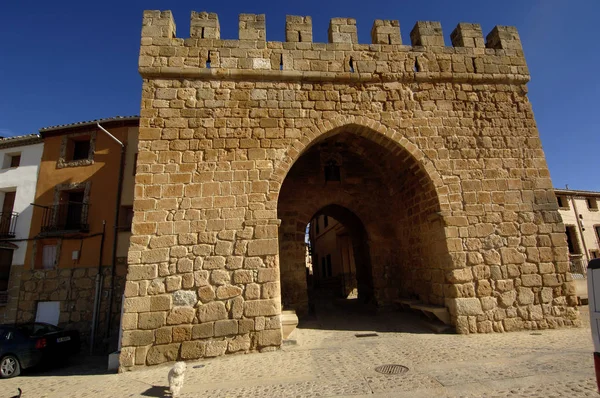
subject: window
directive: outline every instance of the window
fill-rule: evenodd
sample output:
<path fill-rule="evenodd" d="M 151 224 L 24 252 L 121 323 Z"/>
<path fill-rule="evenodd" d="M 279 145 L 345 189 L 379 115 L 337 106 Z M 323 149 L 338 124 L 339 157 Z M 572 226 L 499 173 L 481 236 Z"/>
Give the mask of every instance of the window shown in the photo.
<path fill-rule="evenodd" d="M 33 244 L 33 251 L 31 261 L 31 265 L 32 269 L 54 269 L 58 267 L 59 263 L 62 243 L 62 239 L 42 239 L 38 240 L 35 240 Z"/>
<path fill-rule="evenodd" d="M 4 198 L 2 204 L 2 209 L 0 215 L 0 237 L 14 237 L 15 232 L 16 220 L 16 214 L 13 214 L 16 191 L 10 192 L 4 192 Z"/>
<path fill-rule="evenodd" d="M 80 160 L 87 159 L 89 155 L 90 144 L 90 140 L 83 140 L 81 141 L 77 140 L 79 141 L 74 141 L 73 147 L 73 151 L 72 160 Z"/>
<path fill-rule="evenodd" d="M 325 174 L 325 181 L 341 181 L 340 168 L 338 164 L 333 160 L 331 160 L 326 163 L 324 170 Z"/>
<path fill-rule="evenodd" d="M 597 199 L 595 198 L 586 198 L 588 209 L 593 210 L 598 210 L 598 206 Z"/>
<path fill-rule="evenodd" d="M 119 213 L 119 219 L 120 217 L 119 226 L 120 230 L 125 231 L 130 231 L 131 229 L 132 222 L 134 213 L 133 212 L 133 207 L 131 206 L 122 206 Z"/>
<path fill-rule="evenodd" d="M 590 257 L 591 259 L 595 259 L 600 258 L 600 251 L 598 250 L 590 250 Z"/>
<path fill-rule="evenodd" d="M 18 325 L 17 327 L 19 331 L 26 335 L 31 337 L 42 336 L 49 333 L 54 333 L 59 332 L 63 330 L 51 324 L 42 324 L 30 323 L 28 324 Z M 43 302 L 42 307 L 52 306 L 56 308 L 56 304 L 52 304 L 57 302 Z M 40 306 L 38 304 L 38 311 L 40 310 Z"/>
<path fill-rule="evenodd" d="M 596 225 L 598 226 L 594 226 L 594 229 L 596 233 L 596 237 L 597 237 L 599 244 L 600 242 L 600 226 Z"/>
<path fill-rule="evenodd" d="M 56 265 L 57 249 L 57 245 L 44 245 L 42 249 L 42 269 L 53 269 Z"/>
<path fill-rule="evenodd" d="M 89 232 L 89 226 L 88 219 L 90 206 L 89 201 L 91 181 L 79 183 L 65 183 L 56 185 L 54 191 L 54 201 L 44 209 L 43 224 L 41 230 L 42 233 L 62 234 L 66 231 L 72 231 L 77 230 L 81 232 Z"/>
<path fill-rule="evenodd" d="M 331 256 L 329 253 L 327 256 L 327 273 L 329 277 L 332 277 L 332 267 Z"/>
<path fill-rule="evenodd" d="M 328 216 L 325 215 L 324 218 L 324 227 L 327 228 L 328 226 Z"/>
<path fill-rule="evenodd" d="M 316 234 L 319 234 L 320 231 L 319 226 L 319 218 L 318 216 L 315 220 L 315 226 Z"/>
<path fill-rule="evenodd" d="M 581 254 L 581 250 L 579 246 L 579 241 L 577 237 L 576 230 L 575 226 L 566 226 L 566 230 L 567 242 L 569 250 L 569 254 Z"/>
<path fill-rule="evenodd" d="M 321 260 L 322 276 L 323 278 L 327 277 L 327 270 L 326 263 L 326 259 L 324 256 Z"/>
<path fill-rule="evenodd" d="M 96 135 L 95 131 L 90 133 L 76 133 L 63 136 L 61 144 L 61 150 L 57 165 L 58 168 L 83 166 L 93 164 L 93 160 L 95 149 L 95 139 Z"/>
<path fill-rule="evenodd" d="M 64 217 L 66 230 L 79 229 L 82 223 L 82 217 L 84 209 L 84 191 L 64 191 L 63 194 L 63 201 L 66 202 L 66 207 L 62 208 L 59 207 L 59 212 L 63 212 L 62 216 Z"/>
<path fill-rule="evenodd" d="M 18 155 L 14 155 L 10 157 L 10 166 L 11 168 L 15 167 L 19 167 L 21 158 L 20 154 Z"/>
<path fill-rule="evenodd" d="M 19 167 L 21 158 L 21 153 L 19 152 L 15 152 L 17 153 L 8 153 L 4 155 L 2 162 L 2 167 L 3 169 Z"/>
<path fill-rule="evenodd" d="M 557 197 L 558 206 L 561 208 L 565 208 L 565 209 L 569 208 L 569 205 L 567 197 L 563 196 L 557 196 L 556 199 Z"/>

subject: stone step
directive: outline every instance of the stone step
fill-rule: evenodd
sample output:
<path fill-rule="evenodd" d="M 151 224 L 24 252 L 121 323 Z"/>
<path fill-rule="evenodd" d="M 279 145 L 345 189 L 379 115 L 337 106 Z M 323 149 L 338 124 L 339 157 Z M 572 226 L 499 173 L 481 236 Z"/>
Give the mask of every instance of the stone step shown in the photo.
<path fill-rule="evenodd" d="M 437 334 L 449 333 L 453 333 L 456 331 L 455 330 L 451 325 L 447 325 L 440 322 L 437 318 L 434 320 L 427 318 L 427 320 L 423 320 L 423 322 L 424 326 L 431 330 L 433 332 Z"/>
<path fill-rule="evenodd" d="M 294 310 L 284 310 L 281 315 L 282 333 L 284 341 L 295 329 L 298 324 L 298 318 Z"/>
<path fill-rule="evenodd" d="M 399 305 L 402 308 L 409 308 L 412 306 L 411 305 L 420 303 L 420 301 L 415 299 L 401 298 L 396 300 L 395 299 L 394 303 Z"/>
<path fill-rule="evenodd" d="M 298 333 L 297 329 L 294 329 L 285 339 L 284 337 L 282 344 L 285 346 L 294 346 L 299 344 L 298 339 Z"/>
<path fill-rule="evenodd" d="M 447 308 L 445 307 L 428 304 L 420 303 L 415 303 L 410 305 L 411 309 L 419 310 L 425 314 L 428 317 L 432 319 L 437 318 L 445 324 L 450 326 L 450 314 Z"/>

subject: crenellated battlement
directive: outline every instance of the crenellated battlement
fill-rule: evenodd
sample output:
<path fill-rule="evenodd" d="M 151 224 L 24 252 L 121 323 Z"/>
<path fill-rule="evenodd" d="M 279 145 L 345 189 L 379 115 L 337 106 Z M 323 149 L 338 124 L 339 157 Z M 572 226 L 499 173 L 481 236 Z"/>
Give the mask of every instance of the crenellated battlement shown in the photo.
<path fill-rule="evenodd" d="M 520 39 L 516 28 L 508 26 L 497 26 L 484 38 L 480 24 L 460 23 L 450 34 L 451 47 L 446 45 L 440 22 L 418 21 L 410 32 L 410 46 L 402 44 L 399 20 L 375 20 L 371 30 L 371 44 L 359 44 L 356 20 L 352 18 L 331 18 L 328 31 L 328 43 L 314 43 L 312 21 L 310 16 L 287 16 L 285 23 L 285 42 L 267 42 L 265 14 L 239 14 L 239 38 L 235 40 L 221 40 L 218 14 L 192 11 L 189 38 L 176 38 L 176 27 L 171 11 L 144 11 L 140 53 L 140 73 L 145 76 L 162 74 L 188 76 L 253 75 L 303 78 L 389 80 L 402 79 L 489 80 L 525 83 L 529 80 L 529 73 L 524 58 Z"/>
<path fill-rule="evenodd" d="M 400 31 L 400 26 L 399 21 L 395 20 L 375 20 L 371 32 L 372 44 L 392 44 L 401 45 L 402 41 Z"/>
<path fill-rule="evenodd" d="M 300 16 L 286 16 L 286 42 L 313 42 L 312 35 L 313 30 L 312 27 L 312 18 L 309 16 L 304 17 Z"/>
<path fill-rule="evenodd" d="M 204 12 L 192 12 L 191 16 L 190 31 L 190 38 L 209 39 L 220 39 L 220 27 L 217 14 Z"/>

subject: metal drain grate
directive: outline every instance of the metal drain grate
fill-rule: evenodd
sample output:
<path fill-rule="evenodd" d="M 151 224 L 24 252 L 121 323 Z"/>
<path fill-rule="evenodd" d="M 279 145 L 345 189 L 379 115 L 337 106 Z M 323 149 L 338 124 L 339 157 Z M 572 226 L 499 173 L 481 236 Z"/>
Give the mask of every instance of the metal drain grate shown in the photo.
<path fill-rule="evenodd" d="M 410 369 L 402 365 L 392 364 L 388 364 L 386 365 L 382 365 L 375 368 L 375 372 L 376 371 L 383 374 L 390 375 L 403 374 L 407 372 Z"/>

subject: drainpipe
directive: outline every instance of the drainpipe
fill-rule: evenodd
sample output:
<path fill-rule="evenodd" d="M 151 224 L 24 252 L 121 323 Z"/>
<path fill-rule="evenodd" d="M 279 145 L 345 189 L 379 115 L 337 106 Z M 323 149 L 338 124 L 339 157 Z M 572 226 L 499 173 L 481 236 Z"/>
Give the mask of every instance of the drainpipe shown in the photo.
<path fill-rule="evenodd" d="M 100 307 L 101 292 L 103 281 L 103 277 L 101 269 L 102 265 L 106 222 L 107 221 L 103 220 L 103 226 L 101 238 L 100 249 L 99 261 L 98 266 L 98 272 L 96 276 L 96 288 L 94 300 L 92 323 L 90 346 L 90 356 L 93 352 L 95 341 L 95 336 L 97 328 L 98 322 L 98 315 Z"/>
<path fill-rule="evenodd" d="M 118 233 L 119 229 L 118 227 L 123 181 L 124 175 L 126 146 L 112 134 L 105 129 L 98 123 L 97 124 L 98 128 L 104 132 L 121 146 L 120 159 L 120 165 L 118 177 L 117 198 L 116 196 L 114 225 L 112 248 L 111 274 L 110 287 L 108 293 L 108 301 L 107 324 L 106 337 L 110 337 L 112 305 L 112 301 L 114 286 L 118 238 Z"/>

